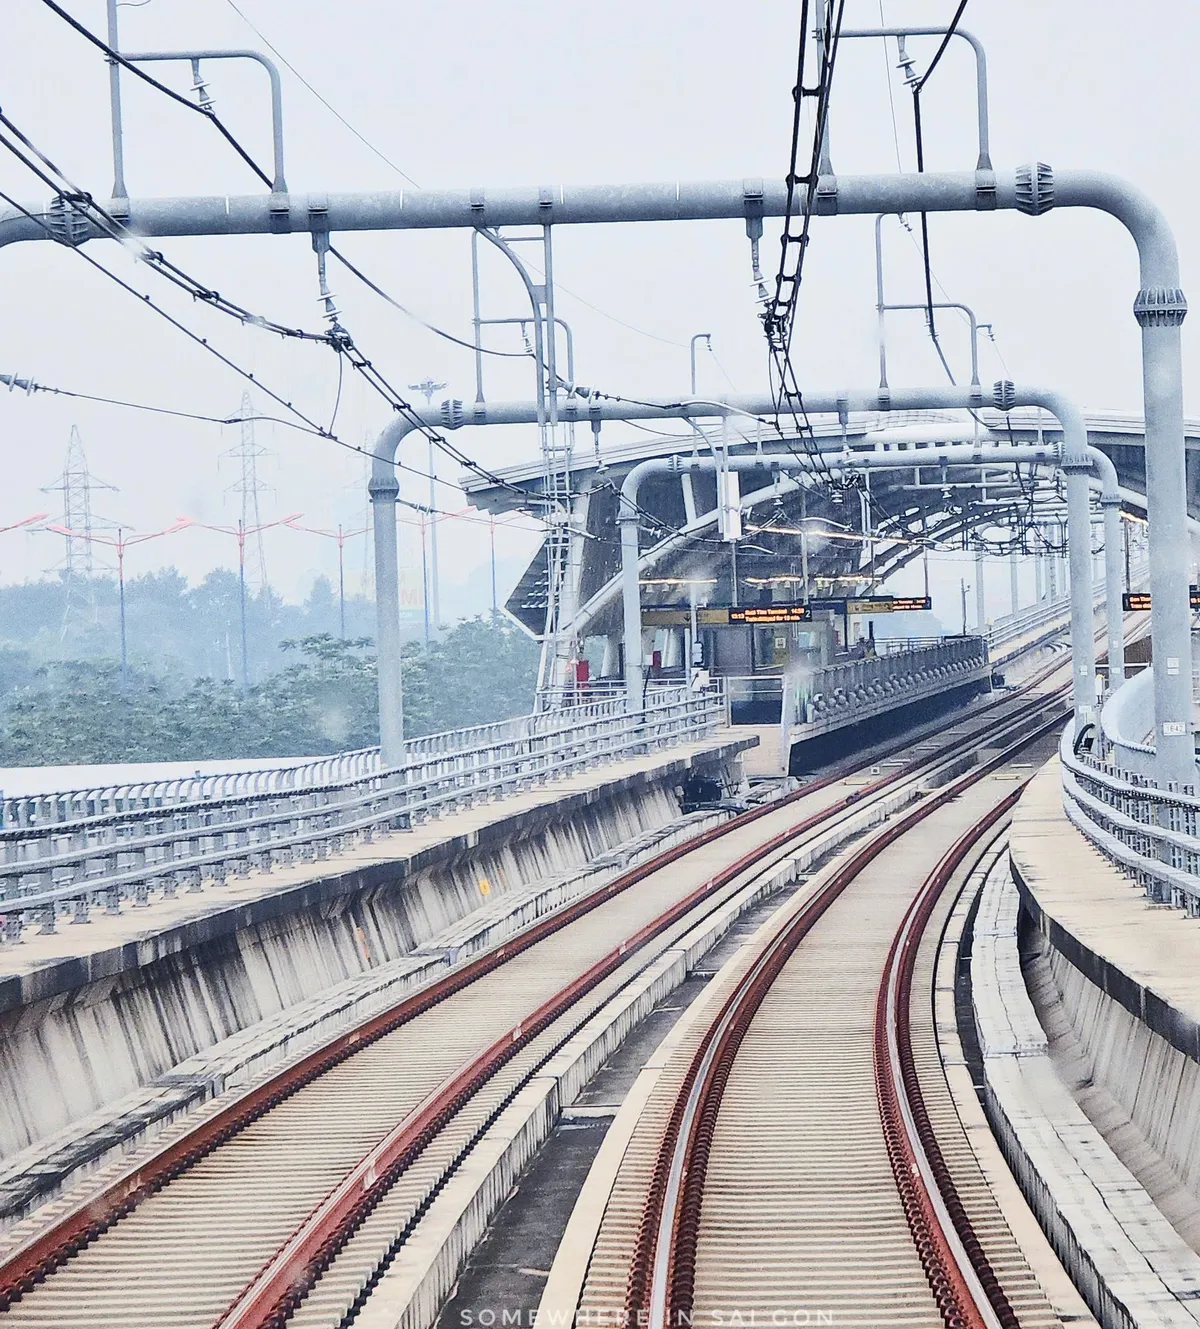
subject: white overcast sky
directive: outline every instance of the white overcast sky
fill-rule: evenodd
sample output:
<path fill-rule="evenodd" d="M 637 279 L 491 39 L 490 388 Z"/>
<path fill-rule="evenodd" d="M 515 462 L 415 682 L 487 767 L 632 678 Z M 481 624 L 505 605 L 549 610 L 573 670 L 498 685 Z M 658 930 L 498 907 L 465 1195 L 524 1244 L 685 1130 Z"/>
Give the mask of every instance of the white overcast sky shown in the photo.
<path fill-rule="evenodd" d="M 799 4 L 608 0 L 603 4 L 467 0 L 236 0 L 237 7 L 382 154 L 424 188 L 782 176 L 786 162 Z M 1161 204 L 1179 237 L 1185 290 L 1200 261 L 1194 152 L 1200 85 L 1189 73 L 1200 50 L 1200 12 L 1191 0 L 1136 7 L 1104 0 L 971 0 L 963 23 L 984 39 L 990 64 L 993 162 L 1002 169 L 1037 157 L 1057 167 L 1098 167 L 1133 179 Z M 560 310 L 576 331 L 579 381 L 624 394 L 672 393 L 687 387 L 689 336 L 711 331 L 717 359 L 699 358 L 703 390 L 765 388 L 767 369 L 742 224 L 735 222 L 559 230 L 556 255 Z M 947 291 L 992 324 L 1010 376 L 1066 390 L 1088 408 L 1140 410 L 1140 357 L 1130 306 L 1138 284 L 1134 247 L 1114 220 L 1066 210 L 1035 221 L 1008 213 L 931 218 L 935 272 Z M 68 250 L 38 242 L 3 252 L 0 372 L 19 372 L 51 386 L 221 415 L 237 410 L 244 384 Z M 0 394 L 0 527 L 57 502 L 39 491 L 60 470 L 71 424 L 80 426 L 92 471 L 119 491 L 95 495 L 96 511 L 141 531 L 159 530 L 183 514 L 218 524 L 235 519 L 234 472 L 218 455 L 238 441 L 233 430 L 60 399 Z M 39 0 L 6 0 L 0 86 L 2 109 L 81 186 L 106 198 L 111 184 L 106 65 Z M 871 384 L 876 370 L 871 219 L 816 221 L 795 351 L 802 383 L 812 389 Z M 257 192 L 257 183 L 210 126 L 125 77 L 126 179 L 133 197 Z M 320 326 L 314 262 L 307 236 L 163 241 L 164 253 L 221 292 L 282 322 Z M 879 42 L 846 43 L 838 62 L 832 141 L 834 168 L 845 174 L 913 166 L 910 99 Z M 91 252 L 316 417 L 328 420 L 338 379 L 332 354 L 238 327 L 167 289 L 114 245 L 92 245 Z M 337 242 L 400 300 L 459 335 L 469 336 L 471 270 L 465 234 L 347 235 Z M 259 426 L 259 440 L 276 454 L 264 465 L 266 518 L 301 512 L 311 526 L 362 525 L 362 459 L 284 428 Z M 409 188 L 408 184 L 283 70 L 288 183 L 295 192 Z M 473 359 L 388 308 L 333 265 L 334 286 L 349 329 L 390 378 L 403 386 L 431 374 L 457 396 L 473 397 Z M 260 42 L 227 0 L 147 0 L 119 8 L 125 50 L 258 46 Z M 928 169 L 972 169 L 974 161 L 973 65 L 965 44 L 955 42 L 924 97 Z M 210 65 L 208 73 L 218 112 L 263 162 L 270 160 L 265 79 L 254 65 Z M 266 550 L 273 583 L 291 597 L 334 566 L 332 542 L 273 531 Z M 130 573 L 172 562 L 193 577 L 234 558 L 231 540 L 189 532 L 130 554 Z M 917 316 L 895 316 L 891 354 L 894 385 L 937 383 L 941 375 Z M 952 0 L 847 0 L 846 24 L 945 22 Z M 38 576 L 61 552 L 50 535 L 0 534 L 0 581 Z M 441 541 L 447 582 L 486 577 L 487 528 L 459 523 Z M 336 428 L 360 445 L 386 422 L 387 407 L 348 379 Z M 532 432 L 485 430 L 454 436 L 490 466 L 534 454 Z M 890 222 L 887 249 L 892 295 L 921 298 L 920 262 L 912 241 Z M 524 313 L 520 289 L 498 257 L 485 256 L 485 313 Z M 529 397 L 533 373 L 525 362 L 489 364 L 489 397 Z M 0 189 L 39 204 L 48 192 L 17 163 L 0 153 Z M 104 0 L 62 0 L 79 21 L 103 32 Z M 1187 405 L 1198 405 L 1191 355 L 1194 315 L 1184 326 Z M 534 538 L 503 532 L 501 558 L 527 554 Z M 191 81 L 186 65 L 154 70 L 182 92 Z M 954 358 L 967 365 L 960 329 L 946 325 Z M 985 380 L 1003 372 L 990 347 L 982 363 Z M 935 43 L 910 43 L 922 70 Z M 362 568 L 361 542 L 347 564 L 355 580 Z M 889 80 L 900 134 L 894 139 Z"/>

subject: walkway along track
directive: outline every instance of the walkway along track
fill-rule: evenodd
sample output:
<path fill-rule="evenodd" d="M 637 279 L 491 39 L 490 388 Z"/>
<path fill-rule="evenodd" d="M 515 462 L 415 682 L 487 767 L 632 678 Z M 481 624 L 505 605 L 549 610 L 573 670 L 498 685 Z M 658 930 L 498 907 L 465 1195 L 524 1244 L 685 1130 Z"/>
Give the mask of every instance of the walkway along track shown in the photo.
<path fill-rule="evenodd" d="M 878 803 L 947 773 L 996 736 L 1062 715 L 1061 697 L 1003 698 L 997 718 L 971 717 L 979 726 L 910 766 L 846 793 L 838 778 L 817 782 L 668 851 L 591 893 L 240 1094 L 215 1103 L 151 1159 L 113 1179 L 42 1231 L 0 1269 L 0 1301 L 13 1324 L 33 1324 L 250 1326 L 283 1324 L 316 1284 L 312 1306 L 379 1209 L 392 1227 L 382 1245 L 334 1291 L 347 1305 L 328 1322 L 349 1323 L 371 1284 L 480 1134 L 531 1075 L 599 1006 L 703 914 L 804 844 Z"/>
<path fill-rule="evenodd" d="M 827 1313 L 835 1323 L 943 1323 L 950 1329 L 1015 1329 L 1019 1322 L 948 1167 L 925 1104 L 910 1024 L 913 974 L 924 931 L 946 885 L 1008 814 L 1022 787 L 999 799 L 977 787 L 1031 743 L 1027 735 L 887 825 L 831 872 L 817 890 L 764 926 L 750 958 L 730 961 L 727 988 L 714 997 L 715 1011 L 680 1049 L 676 1076 L 643 1114 L 648 1147 L 631 1144 L 608 1207 L 579 1310 L 580 1322 L 651 1326 L 811 1323 Z M 911 834 L 928 819 L 950 812 L 950 828 L 968 812 L 970 821 L 929 873 L 907 878 L 894 858 L 900 844 L 919 857 L 945 841 L 947 826 Z M 1038 727 L 1042 736 L 1058 728 L 1053 719 Z M 974 788 L 974 803 L 954 810 Z"/>

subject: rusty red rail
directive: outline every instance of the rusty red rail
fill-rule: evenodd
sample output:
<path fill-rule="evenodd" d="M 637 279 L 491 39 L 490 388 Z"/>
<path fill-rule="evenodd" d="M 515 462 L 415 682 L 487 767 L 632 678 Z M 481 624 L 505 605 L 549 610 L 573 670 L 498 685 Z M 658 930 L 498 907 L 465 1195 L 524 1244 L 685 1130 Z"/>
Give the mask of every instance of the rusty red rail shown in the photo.
<path fill-rule="evenodd" d="M 910 905 L 890 949 L 877 998 L 873 1042 L 875 1080 L 886 1147 L 905 1215 L 935 1300 L 947 1325 L 983 1326 L 979 1303 L 985 1300 L 1002 1329 L 1018 1329 L 1019 1322 L 985 1254 L 959 1196 L 926 1110 L 912 1047 L 909 1013 L 912 982 L 919 946 L 936 903 L 954 873 L 989 830 L 1009 813 L 1022 793 L 1022 784 L 963 834 L 945 854 Z"/>
<path fill-rule="evenodd" d="M 686 854 L 843 778 L 841 770 L 773 802 L 752 809 L 659 854 L 523 931 L 520 935 L 467 962 L 431 984 L 317 1048 L 260 1085 L 252 1087 L 141 1166 L 124 1173 L 14 1254 L 0 1269 L 0 1311 L 155 1192 L 241 1130 L 326 1071 L 539 942 Z M 847 795 L 771 838 L 634 934 L 600 962 L 604 972 L 588 971 L 592 985 L 636 950 L 764 856 L 828 818 L 918 770 L 894 771 Z M 388 1146 L 389 1170 L 397 1175 L 430 1137 L 426 1132 L 436 1117 L 433 1133 L 502 1063 L 495 1045 L 452 1076 L 428 1102 L 398 1125 L 376 1149 Z M 387 1188 L 375 1185 L 349 1203 L 348 1176 L 293 1236 L 312 1257 L 305 1263 L 315 1277 Z M 543 1027 L 569 1006 L 582 992 L 573 983 L 545 1005 Z M 929 761 L 940 761 L 960 747 L 979 742 L 978 734 L 931 755 Z M 505 1048 L 509 1057 L 530 1038 L 535 1013 L 520 1026 L 527 1036 Z M 313 1225 L 325 1233 L 319 1242 L 300 1233 Z M 981 733 L 1015 722 L 1011 716 L 986 725 Z M 902 750 L 908 740 L 901 740 L 876 757 Z M 302 1295 L 303 1279 L 288 1294 L 292 1299 Z M 349 1175 L 365 1175 L 366 1158 Z M 336 1217 L 325 1208 L 337 1194 Z M 258 1279 L 235 1304 L 240 1306 L 258 1284 Z M 231 1323 L 272 1323 L 268 1320 L 239 1320 Z M 1053 701 L 1049 698 L 1035 703 L 1031 710 Z M 267 1278 L 274 1262 L 259 1277 Z"/>
<path fill-rule="evenodd" d="M 332 1067 L 502 965 L 507 959 L 531 947 L 678 858 L 802 796 L 835 782 L 836 776 L 809 784 L 783 800 L 754 808 L 669 849 L 618 876 L 604 886 L 530 926 L 514 938 L 482 954 L 349 1031 L 344 1032 L 240 1096 L 142 1166 L 123 1174 L 10 1258 L 0 1269 L 0 1312 L 16 1298 L 153 1193 L 266 1112 Z M 800 834 L 830 813 L 840 811 L 899 778 L 898 772 L 855 791 L 792 828 L 791 834 Z M 705 891 L 718 888 L 714 881 L 679 904 L 680 912 L 694 906 Z M 659 919 L 663 928 L 675 920 L 675 910 Z"/>
<path fill-rule="evenodd" d="M 627 1281 L 623 1323 L 648 1325 L 650 1329 L 692 1322 L 694 1296 L 695 1262 L 707 1165 L 724 1090 L 740 1046 L 764 997 L 797 947 L 828 908 L 878 854 L 942 806 L 1058 723 L 1052 719 L 951 783 L 871 839 L 834 873 L 813 899 L 772 938 L 718 1012 L 694 1054 L 676 1097 L 658 1153 Z M 941 1297 L 938 1305 L 952 1304 L 952 1314 L 943 1309 L 948 1329 L 995 1329 L 980 1314 L 929 1194 L 925 1194 L 920 1227 L 911 1227 L 923 1261 L 930 1256 L 935 1297 L 943 1284 L 954 1289 L 954 1298 Z M 965 1249 L 972 1276 L 1002 1299 L 1003 1295 L 956 1198 L 950 1220 L 965 1222 L 964 1234 L 954 1236 Z M 967 835 L 954 847 L 962 850 L 935 886 L 923 890 L 930 912 L 938 894 L 974 841 Z M 882 1072 L 896 1099 L 916 1082 L 910 1043 L 905 1042 L 911 1073 L 892 1086 L 890 1064 Z M 973 830 L 976 838 L 1019 797 L 1019 788 Z M 922 1104 L 922 1115 L 930 1152 L 941 1158 Z M 938 1185 L 952 1195 L 953 1184 L 943 1160 Z M 915 946 L 902 963 L 915 962 Z M 911 1225 L 916 1211 L 904 1204 Z M 930 1242 L 931 1231 L 937 1231 L 940 1242 Z M 1001 1318 L 1005 1329 L 1016 1322 Z"/>

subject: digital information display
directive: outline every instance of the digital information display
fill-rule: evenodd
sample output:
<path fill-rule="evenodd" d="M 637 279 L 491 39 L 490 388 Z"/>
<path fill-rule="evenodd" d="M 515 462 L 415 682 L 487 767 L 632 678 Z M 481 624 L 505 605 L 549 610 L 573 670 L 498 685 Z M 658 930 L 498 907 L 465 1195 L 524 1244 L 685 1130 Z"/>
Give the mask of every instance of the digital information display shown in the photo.
<path fill-rule="evenodd" d="M 1149 612 L 1151 608 L 1151 596 L 1149 592 L 1125 592 L 1122 596 L 1122 607 L 1124 612 Z M 1191 609 L 1200 609 L 1200 589 L 1193 587 L 1189 593 L 1189 601 Z"/>
<path fill-rule="evenodd" d="M 875 597 L 813 599 L 808 603 L 814 612 L 832 612 L 840 614 L 879 614 L 897 612 L 927 611 L 932 609 L 931 597 L 924 596 L 902 597 L 879 596 Z"/>
<path fill-rule="evenodd" d="M 931 597 L 894 597 L 886 596 L 852 599 L 847 602 L 847 612 L 851 614 L 863 614 L 924 611 L 932 609 Z"/>
<path fill-rule="evenodd" d="M 809 605 L 798 603 L 794 604 L 776 603 L 775 604 L 732 608 L 728 609 L 728 621 L 732 624 L 770 625 L 809 622 L 813 616 Z"/>
<path fill-rule="evenodd" d="M 764 626 L 812 622 L 814 613 L 831 612 L 839 614 L 862 615 L 932 610 L 932 597 L 900 597 L 881 596 L 852 599 L 842 598 L 817 598 L 806 603 L 796 602 L 734 607 L 708 607 L 697 609 L 697 623 L 701 626 L 751 625 Z M 676 607 L 652 607 L 643 610 L 642 619 L 646 627 L 677 627 L 690 625 L 692 615 L 688 609 Z"/>

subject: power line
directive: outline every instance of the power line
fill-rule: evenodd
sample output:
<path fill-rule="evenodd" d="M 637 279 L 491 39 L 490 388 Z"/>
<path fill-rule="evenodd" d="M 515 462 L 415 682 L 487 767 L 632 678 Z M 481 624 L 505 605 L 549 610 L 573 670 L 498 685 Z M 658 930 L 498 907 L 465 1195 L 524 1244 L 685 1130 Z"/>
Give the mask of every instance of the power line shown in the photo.
<path fill-rule="evenodd" d="M 330 243 L 329 252 L 360 281 L 387 303 L 431 332 L 452 343 L 469 350 L 503 358 L 528 359 L 530 352 L 504 352 L 478 346 L 445 331 L 432 324 L 394 298 L 341 253 L 334 245 Z"/>
<path fill-rule="evenodd" d="M 641 336 L 654 341 L 681 349 L 687 349 L 687 343 L 668 338 L 636 326 L 597 306 L 556 280 L 555 289 L 568 295 L 578 303 L 583 305 L 604 318 Z"/>
<path fill-rule="evenodd" d="M 214 112 L 190 101 L 153 77 L 109 46 L 106 42 L 87 28 L 53 0 L 41 0 L 46 6 L 89 42 L 104 53 L 110 62 L 118 64 L 149 85 L 192 112 L 199 114 L 212 123 L 242 159 L 268 188 L 273 188 L 274 181 L 256 162 Z"/>
<path fill-rule="evenodd" d="M 932 75 L 956 30 L 968 0 L 961 0 L 926 72 L 912 86 L 917 172 L 924 173 L 924 155 L 920 99 L 922 91 Z M 937 346 L 937 338 L 934 318 L 932 282 L 929 245 L 928 214 L 922 210 L 920 214 L 927 310 L 926 314 L 931 337 Z"/>
<path fill-rule="evenodd" d="M 713 349 L 710 337 L 707 342 L 708 352 L 716 366 L 731 388 L 736 392 L 737 388 L 731 377 L 718 357 Z"/>
<path fill-rule="evenodd" d="M 356 451 L 360 451 L 339 439 L 283 397 L 266 386 L 250 371 L 246 370 L 155 302 L 150 295 L 141 292 L 77 246 L 68 246 L 84 261 L 154 312 L 240 377 L 258 387 L 260 391 L 294 415 L 308 427 L 309 431 Z M 0 199 L 40 228 L 52 240 L 59 239 L 43 218 L 32 212 L 6 193 L 0 192 Z"/>
<path fill-rule="evenodd" d="M 957 29 L 958 24 L 967 6 L 968 0 L 960 0 L 955 13 L 924 75 L 916 84 L 914 88 L 914 94 L 918 95 L 928 81 L 941 59 Z"/>
<path fill-rule="evenodd" d="M 242 322 L 268 326 L 284 335 L 326 342 L 358 372 L 376 392 L 436 446 L 461 465 L 498 486 L 527 497 L 527 493 L 474 461 L 471 457 L 432 428 L 361 352 L 348 332 L 339 322 L 324 281 L 323 253 L 319 255 L 323 292 L 333 326 L 327 334 L 310 334 L 268 323 L 193 280 L 154 251 L 146 251 L 152 266 L 199 298 Z M 210 116 L 241 157 L 270 185 L 270 181 L 232 134 L 212 115 L 180 96 L 130 63 L 51 0 L 42 1 L 115 62 L 129 69 L 153 87 L 191 109 Z M 12 144 L 0 137 L 0 141 L 56 192 L 63 205 L 74 208 L 80 201 L 104 218 L 111 237 L 124 240 L 129 230 L 96 204 L 92 196 L 71 186 L 74 197 L 68 195 Z M 150 305 L 158 313 L 248 381 L 258 383 L 253 374 L 239 366 L 142 294 L 73 245 L 87 262 Z M 304 421 L 312 430 L 355 452 L 363 451 L 338 439 L 331 429 L 322 428 L 279 395 L 259 384 L 260 390 Z M 44 221 L 2 193 L 1 198 L 56 239 Z M 10 122 L 6 122 L 44 163 L 70 185 L 70 181 Z"/>
<path fill-rule="evenodd" d="M 110 59 L 190 111 L 203 115 L 209 119 L 261 181 L 270 188 L 274 182 L 215 113 L 190 101 L 153 77 L 121 55 L 52 0 L 43 0 L 43 3 Z M 225 1 L 293 74 L 350 132 L 400 176 L 415 188 L 421 188 L 416 181 L 360 133 L 283 55 L 232 0 Z M 559 289 L 602 316 L 644 337 L 681 348 L 684 344 L 641 329 L 598 307 L 564 286 L 559 285 Z M 426 323 L 430 330 L 451 340 L 457 340 Z M 403 310 L 419 322 L 425 322 L 410 311 Z"/>
<path fill-rule="evenodd" d="M 97 203 L 92 195 L 75 184 L 10 118 L 0 111 L 0 122 L 34 154 L 47 170 L 42 169 L 14 144 L 0 134 L 0 146 L 4 147 L 55 193 L 62 203 L 94 223 L 111 238 L 136 249 L 138 258 L 153 270 L 200 301 L 242 323 L 294 339 L 321 342 L 329 342 L 328 333 L 314 333 L 288 326 L 254 313 L 196 279 L 165 257 L 160 251 L 152 250 L 120 219 L 114 216 Z M 59 177 L 57 182 L 46 170 Z"/>
<path fill-rule="evenodd" d="M 525 491 L 508 483 L 475 461 L 424 422 L 412 406 L 397 392 L 359 349 L 347 330 L 335 318 L 329 333 L 312 334 L 273 323 L 219 296 L 156 253 L 142 246 L 152 270 L 163 272 L 198 298 L 239 321 L 301 339 L 326 343 L 341 357 L 348 359 L 352 367 L 396 410 L 404 414 L 411 424 L 461 465 L 493 483 L 525 496 Z M 249 382 L 255 383 L 265 394 L 301 419 L 309 430 L 357 453 L 363 450 L 341 440 L 330 429 L 321 426 L 197 334 L 77 246 L 72 247 L 86 262 L 144 302 L 179 330 Z M 0 142 L 56 193 L 64 206 L 75 208 L 80 204 L 100 215 L 111 238 L 123 241 L 131 234 L 122 223 L 99 207 L 88 192 L 80 190 L 0 111 L 0 120 L 22 139 L 44 164 L 70 186 L 69 194 L 12 143 L 0 134 Z M 2 192 L 0 198 L 36 224 L 52 239 L 58 239 L 47 222 Z"/>
<path fill-rule="evenodd" d="M 897 116 L 893 94 L 886 38 L 882 43 L 886 75 L 886 85 L 896 161 L 898 173 L 903 171 L 899 141 Z M 887 26 L 884 10 L 884 0 L 878 0 L 878 4 L 881 28 Z"/>
<path fill-rule="evenodd" d="M 225 426 L 243 423 L 248 417 L 241 415 L 218 416 L 97 395 L 46 385 L 29 378 L 0 373 L 0 385 L 32 395 L 39 393 L 58 396 L 142 412 Z M 368 460 L 375 460 L 375 454 L 369 449 L 350 443 L 326 430 L 310 427 L 284 417 L 260 414 L 252 416 L 256 420 L 279 424 L 305 434 L 331 442 Z M 397 460 L 392 463 L 399 470 L 427 480 L 431 478 L 430 473 Z M 453 482 L 439 477 L 432 477 L 442 486 L 461 492 L 461 488 Z M 262 387 L 256 378 L 255 385 Z"/>
<path fill-rule="evenodd" d="M 265 35 L 233 0 L 225 0 L 229 6 L 280 61 L 327 110 L 368 149 L 398 175 L 415 188 L 420 187 L 416 181 L 367 138 L 323 96 Z"/>
<path fill-rule="evenodd" d="M 182 106 L 209 119 L 242 159 L 269 188 L 275 183 L 214 112 L 188 100 L 123 56 L 52 0 L 42 0 L 46 6 L 109 59 Z M 263 320 L 221 298 L 218 293 L 195 283 L 160 254 L 148 249 L 143 257 L 170 279 L 181 278 L 180 283 L 194 295 L 244 322 L 266 327 L 283 335 L 314 340 L 329 340 L 326 336 L 286 328 Z M 283 55 L 232 0 L 225 0 L 230 7 L 314 96 L 351 132 L 402 178 L 419 189 L 417 182 L 360 133 Z M 474 345 L 441 330 L 391 298 L 331 246 L 329 250 L 361 280 L 398 309 L 440 337 L 471 350 L 477 349 Z M 605 311 L 561 284 L 559 289 L 603 317 L 644 337 L 681 348 L 683 343 L 648 332 Z M 92 195 L 81 193 L 81 197 L 112 224 L 120 224 L 96 205 Z M 413 423 L 435 443 L 442 445 L 427 426 L 412 415 Z M 523 353 L 484 351 L 488 354 L 524 359 Z M 408 411 L 407 404 L 397 400 L 397 409 Z M 480 469 L 483 478 L 495 478 Z M 474 465 L 463 462 L 470 470 Z M 11 122 L 5 121 L 18 134 Z"/>
<path fill-rule="evenodd" d="M 791 357 L 791 340 L 810 234 L 814 200 L 821 169 L 833 77 L 844 10 L 844 0 L 830 0 L 829 6 L 821 5 L 822 23 L 817 35 L 819 56 L 816 85 L 810 88 L 803 83 L 808 59 L 808 0 L 802 2 L 796 78 L 792 93 L 794 105 L 784 221 L 780 239 L 781 251 L 774 292 L 762 314 L 776 387 L 776 429 L 780 438 L 799 461 L 799 455 L 785 437 L 777 417 L 786 410 L 791 415 L 798 435 L 806 440 L 806 452 L 817 459 L 831 486 L 834 478 L 813 442 L 813 433 Z M 806 175 L 798 175 L 803 106 L 806 96 L 816 99 L 812 148 Z M 798 185 L 805 185 L 805 201 L 799 234 L 793 233 Z M 794 267 L 789 268 L 794 251 Z"/>
<path fill-rule="evenodd" d="M 217 416 L 119 399 L 45 385 L 30 379 L 0 373 L 0 384 L 29 394 L 42 393 L 47 395 L 60 396 L 144 412 L 221 425 L 241 424 L 244 418 L 240 415 Z M 283 417 L 259 415 L 254 418 L 275 423 L 323 438 L 328 435 Z"/>

